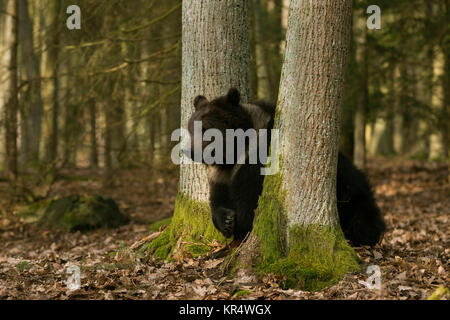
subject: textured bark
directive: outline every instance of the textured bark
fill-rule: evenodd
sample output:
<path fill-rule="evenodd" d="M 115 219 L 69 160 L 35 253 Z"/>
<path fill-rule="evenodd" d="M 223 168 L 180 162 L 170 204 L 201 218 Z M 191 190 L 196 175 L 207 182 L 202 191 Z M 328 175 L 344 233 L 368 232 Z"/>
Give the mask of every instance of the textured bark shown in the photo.
<path fill-rule="evenodd" d="M 344 79 L 349 42 L 352 1 L 327 0 L 319 1 L 292 0 L 288 22 L 285 59 L 282 71 L 275 126 L 279 131 L 279 145 L 280 173 L 266 177 L 256 213 L 254 228 L 242 250 L 238 262 L 243 268 L 249 268 L 250 262 L 262 271 L 278 273 L 287 277 L 287 286 L 300 286 L 309 290 L 315 290 L 334 282 L 348 272 L 358 268 L 356 256 L 345 240 L 338 222 L 336 198 L 336 183 L 340 109 L 342 105 Z"/>
<path fill-rule="evenodd" d="M 276 126 L 280 131 L 280 152 L 282 159 L 283 188 L 286 192 L 286 209 L 289 225 L 318 223 L 322 225 L 335 225 L 337 221 L 336 196 L 335 192 L 339 129 L 339 116 L 343 93 L 343 86 L 350 30 L 351 1 L 337 1 L 329 0 L 320 2 L 300 1 L 292 1 L 288 27 L 286 55 L 283 68 Z"/>
<path fill-rule="evenodd" d="M 17 162 L 17 130 L 18 120 L 17 116 L 18 110 L 18 79 L 17 60 L 18 38 L 18 21 L 17 17 L 19 11 L 18 2 L 14 0 L 9 0 L 7 3 L 6 10 L 8 13 L 5 23 L 5 31 L 4 40 L 6 52 L 2 60 L 4 66 L 7 66 L 8 84 L 4 99 L 5 107 L 5 121 L 6 161 L 6 169 L 7 175 L 10 181 L 15 181 L 18 173 Z"/>
<path fill-rule="evenodd" d="M 183 38 L 182 53 L 183 58 L 182 73 L 181 127 L 186 127 L 188 119 L 193 112 L 193 99 L 200 94 L 205 95 L 208 99 L 225 94 L 230 87 L 239 87 L 244 102 L 250 97 L 249 78 L 249 10 L 247 2 L 238 0 L 223 1 L 215 0 L 206 1 L 183 1 L 183 29 L 182 34 Z M 205 166 L 197 164 L 181 165 L 180 180 L 180 192 L 200 201 L 207 201 L 209 193 Z"/>

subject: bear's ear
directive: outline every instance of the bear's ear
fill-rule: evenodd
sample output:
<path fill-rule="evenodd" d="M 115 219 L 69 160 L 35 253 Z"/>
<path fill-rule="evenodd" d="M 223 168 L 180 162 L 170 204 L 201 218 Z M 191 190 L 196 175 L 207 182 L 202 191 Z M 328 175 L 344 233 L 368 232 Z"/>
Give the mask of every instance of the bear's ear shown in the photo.
<path fill-rule="evenodd" d="M 209 102 L 208 101 L 205 96 L 199 95 L 196 98 L 195 96 L 194 102 L 193 102 L 195 110 L 197 110 L 203 105 Z"/>
<path fill-rule="evenodd" d="M 240 101 L 240 94 L 237 88 L 232 88 L 228 91 L 227 96 L 227 101 L 233 105 L 238 105 Z"/>

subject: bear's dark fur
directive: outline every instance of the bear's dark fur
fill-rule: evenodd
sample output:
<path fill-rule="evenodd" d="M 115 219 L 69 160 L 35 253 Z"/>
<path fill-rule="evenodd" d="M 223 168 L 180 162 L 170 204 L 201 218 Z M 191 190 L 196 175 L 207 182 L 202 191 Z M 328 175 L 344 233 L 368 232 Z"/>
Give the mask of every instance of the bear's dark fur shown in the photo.
<path fill-rule="evenodd" d="M 234 239 L 243 239 L 252 228 L 254 214 L 262 189 L 264 176 L 260 174 L 261 164 L 249 164 L 247 160 L 244 164 L 216 164 L 208 165 L 208 177 L 210 188 L 210 205 L 212 212 L 212 219 L 215 226 L 226 238 L 234 235 Z M 337 202 L 340 223 L 345 235 L 355 246 L 364 245 L 374 245 L 378 243 L 386 227 L 380 211 L 375 202 L 370 185 L 363 173 L 354 166 L 349 159 L 339 151 L 337 175 Z M 209 101 L 203 96 L 197 96 L 194 101 L 195 112 L 188 121 L 188 128 L 191 138 L 191 145 L 184 148 L 183 152 L 191 157 L 195 139 L 202 139 L 194 136 L 194 121 L 202 121 L 203 130 L 214 128 L 220 130 L 225 138 L 225 129 L 272 129 L 275 111 L 275 105 L 263 102 L 257 102 L 253 104 L 241 104 L 239 90 L 232 88 L 227 95 Z M 202 150 L 211 142 L 201 141 Z"/>

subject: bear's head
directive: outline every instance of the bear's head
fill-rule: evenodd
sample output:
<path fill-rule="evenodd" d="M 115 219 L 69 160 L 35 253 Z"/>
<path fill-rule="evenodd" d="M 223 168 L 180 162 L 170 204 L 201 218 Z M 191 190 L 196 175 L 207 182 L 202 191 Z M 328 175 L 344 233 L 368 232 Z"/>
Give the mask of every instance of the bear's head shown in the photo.
<path fill-rule="evenodd" d="M 188 122 L 187 128 L 190 136 L 190 145 L 184 146 L 183 153 L 194 160 L 194 145 L 197 143 L 201 148 L 202 155 L 205 148 L 213 141 L 205 141 L 203 134 L 210 129 L 214 129 L 219 130 L 223 139 L 223 148 L 224 164 L 226 155 L 231 150 L 227 150 L 226 133 L 227 128 L 235 130 L 239 129 L 246 130 L 253 127 L 252 120 L 248 112 L 247 113 L 240 103 L 240 92 L 235 88 L 231 88 L 226 95 L 214 99 L 210 101 L 205 97 L 201 95 L 197 96 L 193 102 L 195 110 Z M 195 123 L 199 121 L 201 122 L 201 133 L 195 130 Z"/>

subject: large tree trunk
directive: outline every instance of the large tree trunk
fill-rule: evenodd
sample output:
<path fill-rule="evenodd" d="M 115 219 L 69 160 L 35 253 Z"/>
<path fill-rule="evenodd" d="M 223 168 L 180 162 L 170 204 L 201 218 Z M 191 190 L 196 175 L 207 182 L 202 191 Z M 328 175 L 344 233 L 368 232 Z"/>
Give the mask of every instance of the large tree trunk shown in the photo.
<path fill-rule="evenodd" d="M 225 94 L 230 87 L 236 87 L 240 89 L 244 102 L 250 97 L 249 78 L 249 12 L 248 3 L 240 0 L 223 1 L 219 0 L 205 0 L 203 1 L 183 1 L 182 18 L 182 86 L 181 109 L 181 126 L 186 128 L 187 122 L 194 110 L 193 105 L 193 99 L 200 94 L 205 95 L 208 99 Z M 156 249 L 155 256 L 165 257 L 172 252 L 180 238 L 185 242 L 194 242 L 200 244 L 195 246 L 191 245 L 181 246 L 180 250 L 188 250 L 194 255 L 209 249 L 206 244 L 216 239 L 220 241 L 225 240 L 213 226 L 208 202 L 209 192 L 205 165 L 190 163 L 181 165 L 180 172 L 179 194 L 172 222 L 161 237 L 154 241 L 151 245 Z"/>
<path fill-rule="evenodd" d="M 256 213 L 254 228 L 240 254 L 240 264 L 250 268 L 256 264 L 263 270 L 286 276 L 288 287 L 297 285 L 309 290 L 319 289 L 341 278 L 344 273 L 359 268 L 355 253 L 347 243 L 338 223 L 336 196 L 336 183 L 340 110 L 343 98 L 344 77 L 349 41 L 352 0 L 330 0 L 316 1 L 291 0 L 285 59 L 282 73 L 275 129 L 279 129 L 279 145 L 280 173 L 266 177 L 263 190 Z M 271 153 L 276 152 L 272 140 Z"/>
<path fill-rule="evenodd" d="M 6 162 L 6 170 L 9 181 L 14 182 L 17 178 L 18 171 L 17 164 L 17 131 L 18 119 L 17 115 L 18 111 L 18 72 L 17 68 L 18 36 L 18 24 L 19 2 L 15 0 L 9 0 L 6 6 L 7 15 L 4 27 L 4 41 L 6 52 L 3 56 L 2 65 L 7 67 L 7 85 L 4 95 L 5 120 Z"/>

